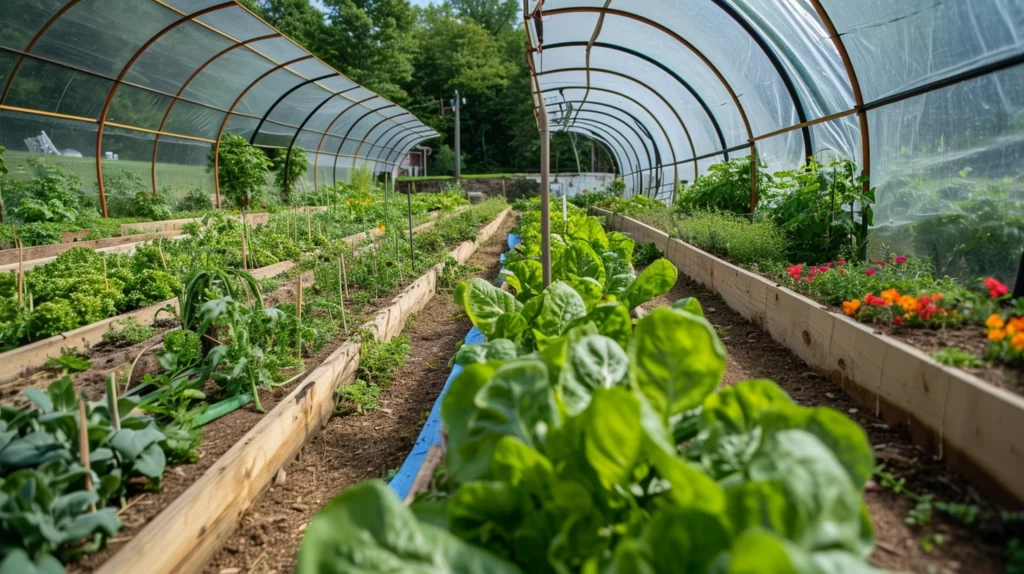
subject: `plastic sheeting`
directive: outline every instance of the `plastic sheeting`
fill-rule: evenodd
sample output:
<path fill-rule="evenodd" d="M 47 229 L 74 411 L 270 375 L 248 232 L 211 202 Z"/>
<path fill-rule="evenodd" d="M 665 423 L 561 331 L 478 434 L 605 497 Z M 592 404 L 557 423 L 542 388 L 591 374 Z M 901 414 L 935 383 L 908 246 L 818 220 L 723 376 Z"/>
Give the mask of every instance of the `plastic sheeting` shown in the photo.
<path fill-rule="evenodd" d="M 413 145 L 438 135 L 408 112 L 350 81 L 233 1 L 199 0 L 8 0 L 0 24 L 0 145 L 6 147 L 8 161 L 48 152 L 37 145 L 43 132 L 52 144 L 46 162 L 65 166 L 83 179 L 84 184 L 102 194 L 110 172 L 125 171 L 137 174 L 155 191 L 168 188 L 182 194 L 195 187 L 213 194 L 219 190 L 208 161 L 223 132 L 239 134 L 257 145 L 284 153 L 306 153 L 310 166 L 305 185 L 313 187 L 348 180 L 354 168 L 365 166 L 377 172 L 391 171 Z"/>
<path fill-rule="evenodd" d="M 961 277 L 994 274 L 1012 280 L 1024 243 L 1024 67 L 1024 3 L 1014 0 L 933 1 L 741 0 L 527 0 L 523 3 L 530 43 L 529 59 L 535 75 L 534 106 L 547 105 L 553 131 L 579 129 L 605 143 L 613 151 L 630 193 L 671 200 L 675 177 L 689 182 L 715 162 L 756 152 L 770 172 L 794 168 L 813 155 L 824 160 L 840 157 L 856 160 L 877 192 L 872 249 L 888 248 L 931 257 L 939 272 Z"/>

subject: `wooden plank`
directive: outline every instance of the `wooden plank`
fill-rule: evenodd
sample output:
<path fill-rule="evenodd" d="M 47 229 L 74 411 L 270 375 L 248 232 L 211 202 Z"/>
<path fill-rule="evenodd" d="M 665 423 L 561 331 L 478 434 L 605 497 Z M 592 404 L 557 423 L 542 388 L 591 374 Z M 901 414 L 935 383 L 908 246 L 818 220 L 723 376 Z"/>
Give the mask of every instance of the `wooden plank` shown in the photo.
<path fill-rule="evenodd" d="M 243 514 L 267 488 L 277 471 L 290 461 L 329 419 L 334 407 L 334 395 L 337 388 L 354 380 L 359 361 L 359 344 L 346 341 L 194 483 L 98 570 L 100 574 L 145 572 L 151 574 L 202 571 L 210 557 L 234 531 Z M 376 314 L 373 320 L 363 326 L 387 340 L 400 333 L 408 317 L 425 306 L 435 293 L 438 275 L 444 264 L 439 264 L 404 289 L 389 307 Z M 504 210 L 493 223 L 482 229 L 477 241 L 481 244 L 496 232 L 509 210 Z M 462 243 L 474 248 L 476 243 L 471 241 Z"/>
<path fill-rule="evenodd" d="M 908 432 L 915 442 L 946 458 L 948 466 L 965 473 L 992 496 L 1016 502 L 1024 501 L 1024 424 L 1024 397 L 996 388 L 959 369 L 944 367 L 916 348 L 873 331 L 871 327 L 823 308 L 820 304 L 747 271 L 709 255 L 676 239 L 668 249 L 669 257 L 683 273 L 717 291 L 730 306 L 752 321 L 761 321 L 765 330 L 815 369 L 826 373 L 860 404 Z M 633 228 L 638 223 L 626 217 L 619 226 L 620 230 Z"/>
<path fill-rule="evenodd" d="M 74 248 L 84 248 L 98 250 L 130 244 L 138 244 L 152 239 L 172 237 L 180 233 L 176 231 L 165 231 L 154 233 L 149 233 L 138 235 L 112 237 L 103 239 L 27 247 L 23 249 L 24 263 L 45 258 L 54 258 L 58 255 Z M 0 268 L 7 271 L 7 266 L 13 264 L 16 270 L 19 258 L 18 249 L 6 249 L 0 251 Z"/>

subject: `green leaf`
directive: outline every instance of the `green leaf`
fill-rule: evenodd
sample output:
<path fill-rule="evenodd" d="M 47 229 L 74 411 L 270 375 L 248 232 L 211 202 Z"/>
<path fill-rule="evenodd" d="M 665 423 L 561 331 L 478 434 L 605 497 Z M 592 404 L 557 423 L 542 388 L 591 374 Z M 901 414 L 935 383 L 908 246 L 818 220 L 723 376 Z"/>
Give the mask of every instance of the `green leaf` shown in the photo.
<path fill-rule="evenodd" d="M 654 310 L 638 322 L 634 336 L 630 343 L 629 354 L 639 388 L 654 407 L 665 419 L 697 406 L 718 386 L 725 368 L 725 350 L 710 324 L 704 319 L 685 312 L 661 307 Z"/>
<path fill-rule="evenodd" d="M 502 338 L 511 340 L 517 343 L 521 343 L 525 335 L 529 329 L 529 325 L 526 319 L 521 313 L 512 311 L 499 316 L 494 326 L 491 338 L 495 339 Z"/>
<path fill-rule="evenodd" d="M 584 317 L 576 320 L 570 325 L 570 329 L 583 324 L 591 323 L 595 325 L 598 333 L 614 340 L 623 348 L 627 348 L 629 339 L 633 332 L 632 319 L 628 309 L 624 304 L 617 302 L 599 304 Z"/>
<path fill-rule="evenodd" d="M 442 402 L 441 409 L 441 418 L 448 435 L 448 447 L 446 451 L 446 468 L 450 476 L 455 483 L 464 482 L 486 476 L 490 469 L 491 452 L 498 438 L 491 436 L 478 436 L 470 433 L 470 421 L 476 413 L 475 397 L 496 369 L 496 364 L 473 364 L 465 367 L 464 371 L 453 381 Z"/>
<path fill-rule="evenodd" d="M 722 552 L 727 552 L 731 546 L 732 537 L 727 520 L 724 516 L 692 508 L 667 506 L 661 509 L 653 516 L 647 528 L 647 544 L 652 550 L 653 564 L 657 572 L 703 572 L 708 570 Z"/>
<path fill-rule="evenodd" d="M 702 307 L 697 299 L 693 297 L 686 297 L 675 302 L 672 306 L 673 308 L 688 312 L 689 312 L 700 317 L 705 317 Z"/>
<path fill-rule="evenodd" d="M 454 574 L 474 574 L 482 572 L 497 574 L 511 574 L 521 572 L 517 567 L 482 549 L 477 548 L 438 528 L 418 522 L 412 512 L 401 503 L 385 484 L 379 481 L 370 481 L 347 489 L 316 514 L 306 530 L 297 559 L 296 570 L 299 574 L 323 574 L 361 572 L 386 572 L 416 574 L 433 574 L 439 572 Z"/>
<path fill-rule="evenodd" d="M 138 473 L 149 478 L 161 478 L 166 467 L 166 460 L 164 451 L 159 444 L 150 444 L 134 461 L 133 470 Z"/>
<path fill-rule="evenodd" d="M 793 404 L 791 399 L 774 382 L 764 379 L 742 381 L 732 386 L 724 388 L 707 396 L 703 403 L 702 424 L 709 426 L 716 422 L 723 423 L 731 432 L 746 432 L 752 429 L 765 411 Z"/>
<path fill-rule="evenodd" d="M 574 320 L 586 315 L 586 307 L 582 297 L 571 287 L 562 281 L 554 281 L 541 294 L 528 302 L 522 311 L 523 315 L 530 323 L 533 329 L 548 337 L 554 337 L 563 333 Z"/>
<path fill-rule="evenodd" d="M 516 344 L 508 339 L 495 339 L 481 344 L 467 345 L 460 347 L 455 356 L 455 363 L 464 366 L 475 363 L 486 363 L 489 361 L 506 361 L 516 358 L 518 351 Z"/>
<path fill-rule="evenodd" d="M 622 299 L 630 309 L 638 306 L 670 291 L 677 281 L 678 272 L 674 265 L 666 259 L 658 259 L 648 266 L 626 290 L 622 295 Z"/>
<path fill-rule="evenodd" d="M 535 359 L 520 359 L 506 363 L 498 368 L 487 382 L 478 391 L 474 403 L 478 410 L 468 424 L 475 435 L 485 434 L 515 436 L 531 447 L 540 449 L 548 429 L 560 426 L 560 418 L 553 391 L 548 379 L 548 371 L 543 362 Z"/>
<path fill-rule="evenodd" d="M 78 412 L 77 398 L 71 378 L 66 375 L 48 385 L 47 392 L 52 402 L 54 410 L 68 412 Z"/>
<path fill-rule="evenodd" d="M 587 312 L 591 311 L 601 300 L 603 293 L 603 286 L 595 279 L 588 277 L 569 276 L 566 281 L 580 296 L 584 302 L 585 306 Z"/>
<path fill-rule="evenodd" d="M 627 263 L 632 263 L 632 257 L 636 244 L 635 240 L 619 232 L 614 232 L 608 235 L 608 251 L 615 253 L 621 259 Z"/>
<path fill-rule="evenodd" d="M 23 393 L 29 401 L 38 406 L 43 413 L 50 413 L 54 411 L 54 404 L 50 397 L 46 392 L 33 388 L 25 388 Z"/>
<path fill-rule="evenodd" d="M 155 427 L 151 426 L 139 430 L 135 430 L 128 428 L 123 428 L 112 436 L 109 442 L 110 446 L 128 460 L 133 460 L 140 456 L 149 446 L 157 443 L 165 438 Z"/>
<path fill-rule="evenodd" d="M 794 405 L 765 413 L 760 422 L 768 433 L 789 429 L 800 429 L 808 431 L 819 439 L 838 459 L 853 482 L 857 490 L 861 490 L 872 475 L 875 463 L 872 448 L 864 430 L 861 426 L 841 413 L 825 407 L 808 408 Z"/>
<path fill-rule="evenodd" d="M 571 243 L 558 257 L 553 256 L 553 277 L 562 280 L 567 280 L 572 276 L 593 278 L 602 288 L 605 281 L 606 273 L 602 259 L 588 243 L 576 240 Z"/>
<path fill-rule="evenodd" d="M 61 528 L 65 543 L 72 542 L 98 533 L 106 537 L 113 537 L 121 527 L 121 523 L 116 514 L 116 508 L 103 508 L 93 512 L 86 512 L 76 516 L 66 524 L 62 523 Z"/>
<path fill-rule="evenodd" d="M 522 259 L 506 264 L 506 270 L 512 274 L 505 276 L 506 282 L 515 290 L 519 301 L 525 301 L 539 294 L 543 289 L 543 268 L 541 262 L 530 259 Z"/>
<path fill-rule="evenodd" d="M 618 485 L 625 485 L 632 480 L 633 470 L 639 462 L 643 444 L 643 431 L 640 424 L 640 403 L 626 388 L 597 389 L 581 419 L 583 443 L 583 455 L 605 489 L 609 490 Z"/>
<path fill-rule="evenodd" d="M 471 278 L 460 285 L 461 291 L 456 294 L 457 301 L 461 300 L 468 315 L 473 323 L 486 337 L 490 338 L 494 335 L 496 322 L 501 315 L 505 313 L 521 311 L 522 306 L 512 295 L 479 278 Z"/>
<path fill-rule="evenodd" d="M 609 238 L 599 220 L 594 217 L 588 216 L 584 218 L 574 220 L 576 224 L 570 226 L 569 236 L 576 240 L 580 240 L 587 243 L 593 250 L 599 253 L 606 251 L 609 247 Z"/>
<path fill-rule="evenodd" d="M 63 565 L 55 558 L 51 555 L 47 554 L 42 554 L 34 562 L 25 551 L 19 548 L 15 548 L 8 553 L 0 564 L 0 574 L 64 574 L 65 571 Z"/>
<path fill-rule="evenodd" d="M 568 363 L 561 370 L 559 384 L 560 396 L 570 415 L 575 415 L 584 411 L 590 403 L 592 395 L 597 389 L 614 387 L 627 381 L 629 364 L 628 358 L 620 346 L 612 339 L 598 335 L 583 337 L 569 348 Z"/>

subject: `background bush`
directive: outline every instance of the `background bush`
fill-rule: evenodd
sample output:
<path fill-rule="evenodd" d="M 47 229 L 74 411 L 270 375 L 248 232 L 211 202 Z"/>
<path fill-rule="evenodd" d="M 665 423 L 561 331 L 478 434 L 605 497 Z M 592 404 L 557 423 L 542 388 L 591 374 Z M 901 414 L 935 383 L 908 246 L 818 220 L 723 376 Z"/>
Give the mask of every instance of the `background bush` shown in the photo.
<path fill-rule="evenodd" d="M 724 257 L 737 264 L 761 264 L 784 261 L 787 246 L 785 235 L 775 224 L 769 221 L 759 221 L 751 222 L 742 217 L 720 212 L 696 212 L 678 222 L 675 233 L 682 240 L 717 256 Z"/>

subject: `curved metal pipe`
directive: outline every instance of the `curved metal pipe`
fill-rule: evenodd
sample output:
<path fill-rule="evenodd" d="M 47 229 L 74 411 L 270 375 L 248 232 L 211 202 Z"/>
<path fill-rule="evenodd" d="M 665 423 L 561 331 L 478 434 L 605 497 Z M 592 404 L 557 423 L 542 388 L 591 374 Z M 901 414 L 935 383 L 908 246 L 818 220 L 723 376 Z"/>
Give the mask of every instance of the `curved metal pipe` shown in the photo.
<path fill-rule="evenodd" d="M 341 75 L 336 72 L 318 77 L 309 79 L 293 86 L 280 95 L 265 112 L 254 130 L 249 142 L 250 144 L 254 144 L 255 140 L 264 124 L 269 116 L 284 99 L 299 89 L 307 85 L 329 78 Z"/>
<path fill-rule="evenodd" d="M 317 178 L 318 168 L 318 161 L 322 146 L 333 125 L 346 113 L 353 108 L 365 102 L 380 97 L 375 95 L 372 95 L 348 106 L 336 115 L 328 125 L 323 132 L 314 157 L 314 188 L 318 188 Z"/>
<path fill-rule="evenodd" d="M 643 60 L 657 67 L 670 76 L 693 96 L 701 106 L 712 125 L 723 149 L 729 147 L 717 118 L 704 98 L 686 81 L 673 70 L 659 61 L 641 52 L 616 44 L 604 42 L 595 42 L 592 46 L 612 50 L 628 54 Z M 563 42 L 545 45 L 543 50 L 548 51 L 561 48 L 586 46 L 588 42 L 573 41 L 575 42 Z M 729 156 L 726 154 L 726 161 Z"/>
<path fill-rule="evenodd" d="M 332 94 L 326 98 L 311 111 L 297 128 L 287 149 L 284 169 L 287 171 L 290 164 L 290 158 L 296 141 L 298 136 L 311 118 L 326 104 L 335 97 L 359 88 L 360 86 L 356 85 L 352 87 Z M 285 191 L 286 195 L 290 193 L 290 180 L 285 177 Z M 314 191 L 316 188 L 316 177 L 315 173 L 316 165 L 316 158 L 314 158 Z"/>
<path fill-rule="evenodd" d="M 599 129 L 619 145 L 625 154 L 626 150 L 632 151 L 635 161 L 635 165 L 632 160 L 626 162 L 631 170 L 628 174 L 624 172 L 623 177 L 630 176 L 635 180 L 635 189 L 642 190 L 642 180 L 639 176 L 644 170 L 638 152 L 626 135 L 612 124 L 596 117 L 590 117 L 590 114 L 610 118 L 632 129 L 630 125 L 614 115 L 596 110 L 589 109 L 585 111 L 588 115 L 573 121 L 582 122 L 592 129 Z M 633 130 L 643 148 L 648 161 L 648 165 L 652 165 L 650 154 L 643 139 Z M 630 157 L 626 153 L 627 161 Z"/>
<path fill-rule="evenodd" d="M 336 181 L 337 159 L 345 142 L 348 138 L 355 126 L 359 124 L 363 119 L 376 112 L 394 107 L 399 107 L 394 103 L 368 111 L 358 118 L 347 130 L 345 136 L 342 137 L 335 154 L 332 174 L 334 177 L 333 182 L 336 186 Z"/>

